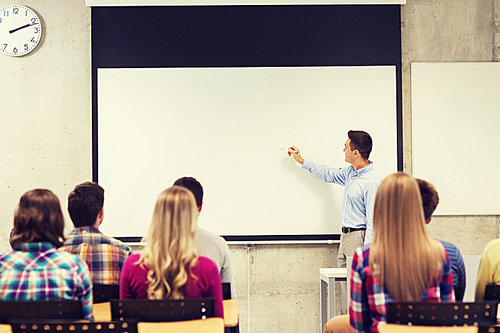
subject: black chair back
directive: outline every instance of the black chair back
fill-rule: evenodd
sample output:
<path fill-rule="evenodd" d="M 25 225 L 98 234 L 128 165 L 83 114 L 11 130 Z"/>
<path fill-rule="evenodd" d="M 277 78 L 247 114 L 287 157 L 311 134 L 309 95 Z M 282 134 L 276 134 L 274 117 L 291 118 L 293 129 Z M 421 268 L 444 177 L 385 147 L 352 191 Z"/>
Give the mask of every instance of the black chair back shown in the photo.
<path fill-rule="evenodd" d="M 11 323 L 12 331 L 14 333 L 38 333 L 42 332 L 47 333 L 137 333 L 137 322 L 128 321 L 130 322 L 103 322 L 81 323 L 50 322 L 52 323 L 43 322 L 23 323 L 21 322 Z"/>
<path fill-rule="evenodd" d="M 486 285 L 484 298 L 485 302 L 487 300 L 500 300 L 500 285 L 491 284 L 487 284 L 489 285 Z"/>
<path fill-rule="evenodd" d="M 483 326 L 478 328 L 478 333 L 500 333 L 500 326 Z"/>
<path fill-rule="evenodd" d="M 58 301 L 0 301 L 0 323 L 8 323 L 12 320 L 17 320 L 19 319 L 32 321 L 39 320 L 78 320 L 83 319 L 82 302 L 75 300 L 60 300 Z"/>
<path fill-rule="evenodd" d="M 443 326 L 482 325 L 486 326 L 496 323 L 497 306 L 498 302 L 458 303 L 438 302 L 404 302 L 398 303 L 390 302 L 387 307 L 387 323 L 415 325 L 434 326 Z"/>
<path fill-rule="evenodd" d="M 112 299 L 119 299 L 119 285 L 117 284 L 112 284 L 108 285 L 104 284 L 95 284 L 94 282 L 93 287 L 93 304 L 108 302 Z"/>
<path fill-rule="evenodd" d="M 464 297 L 465 286 L 453 286 L 455 295 L 455 300 L 458 302 L 462 302 Z"/>
<path fill-rule="evenodd" d="M 128 319 L 133 319 L 145 322 L 159 322 L 178 321 L 198 319 L 205 319 L 211 317 L 215 317 L 214 302 L 213 298 L 205 298 L 201 299 L 165 300 L 146 300 L 142 299 L 138 300 L 110 300 L 111 306 L 112 319 L 120 321 Z"/>
<path fill-rule="evenodd" d="M 223 300 L 226 300 L 231 299 L 231 284 L 227 282 L 223 282 L 225 283 L 222 283 L 222 290 Z"/>

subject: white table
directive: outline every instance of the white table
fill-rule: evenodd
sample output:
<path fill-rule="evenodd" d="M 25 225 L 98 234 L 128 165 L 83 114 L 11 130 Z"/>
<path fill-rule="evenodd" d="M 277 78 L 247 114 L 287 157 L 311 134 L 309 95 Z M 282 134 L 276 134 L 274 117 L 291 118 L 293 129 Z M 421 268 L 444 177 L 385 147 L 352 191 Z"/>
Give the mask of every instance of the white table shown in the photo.
<path fill-rule="evenodd" d="M 336 305 L 335 282 L 344 282 L 348 280 L 347 275 L 347 268 L 319 268 L 320 278 L 320 332 L 322 333 L 325 325 L 327 321 L 336 315 Z M 353 257 L 346 257 L 346 266 L 349 267 L 349 273 L 352 266 Z M 350 283 L 347 283 L 347 308 L 349 308 L 350 298 Z"/>
<path fill-rule="evenodd" d="M 319 268 L 320 276 L 320 331 L 323 332 L 324 327 L 328 320 L 336 315 L 336 303 L 335 282 L 347 281 L 347 268 Z M 348 291 L 348 295 L 350 295 L 349 289 Z"/>

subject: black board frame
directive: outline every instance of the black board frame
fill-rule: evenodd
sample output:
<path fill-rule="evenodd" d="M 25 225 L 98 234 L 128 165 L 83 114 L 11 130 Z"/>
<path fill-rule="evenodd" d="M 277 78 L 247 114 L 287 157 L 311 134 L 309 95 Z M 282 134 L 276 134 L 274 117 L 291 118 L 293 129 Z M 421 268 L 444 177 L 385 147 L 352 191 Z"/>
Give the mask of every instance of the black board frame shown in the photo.
<path fill-rule="evenodd" d="M 246 5 L 242 6 L 165 6 L 91 7 L 92 89 L 92 180 L 98 182 L 98 120 L 97 68 L 157 68 L 180 67 L 248 67 L 357 66 L 396 66 L 396 76 L 397 170 L 403 171 L 402 104 L 401 14 L 400 5 Z M 299 235 L 223 235 L 229 241 L 313 241 L 340 240 L 340 234 Z M 137 242 L 141 237 L 122 237 L 125 242 Z"/>

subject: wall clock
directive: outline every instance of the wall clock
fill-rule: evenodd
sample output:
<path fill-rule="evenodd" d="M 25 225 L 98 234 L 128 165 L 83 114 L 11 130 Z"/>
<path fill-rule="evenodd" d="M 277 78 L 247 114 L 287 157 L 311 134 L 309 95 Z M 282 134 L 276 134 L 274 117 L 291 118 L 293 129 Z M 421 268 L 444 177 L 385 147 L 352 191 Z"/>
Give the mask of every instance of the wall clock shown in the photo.
<path fill-rule="evenodd" d="M 33 51 L 41 40 L 42 32 L 42 28 L 40 20 L 38 16 L 34 11 L 27 7 L 22 5 L 11 5 L 0 9 L 0 51 L 11 56 L 23 56 Z"/>

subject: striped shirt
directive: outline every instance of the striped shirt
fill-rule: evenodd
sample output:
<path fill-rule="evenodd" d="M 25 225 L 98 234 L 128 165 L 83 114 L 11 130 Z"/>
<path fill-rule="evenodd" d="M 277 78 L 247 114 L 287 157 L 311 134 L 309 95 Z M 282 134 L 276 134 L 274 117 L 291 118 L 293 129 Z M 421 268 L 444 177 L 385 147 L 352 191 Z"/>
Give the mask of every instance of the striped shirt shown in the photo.
<path fill-rule="evenodd" d="M 461 292 L 460 299 L 456 294 L 456 301 L 463 301 L 464 292 L 466 284 L 466 275 L 464 262 L 460 251 L 455 245 L 445 241 L 439 240 L 443 245 L 448 255 L 450 261 L 451 267 L 453 274 L 453 286 L 458 287 Z"/>
<path fill-rule="evenodd" d="M 84 319 L 93 320 L 92 307 L 92 284 L 87 266 L 83 260 L 69 253 L 57 250 L 50 242 L 33 242 L 16 244 L 14 250 L 0 255 L 0 300 L 7 301 L 52 300 L 82 300 Z"/>
<path fill-rule="evenodd" d="M 118 240 L 104 235 L 97 229 L 92 227 L 81 227 L 73 229 L 67 238 L 61 250 L 67 251 L 84 259 L 88 265 L 93 283 L 106 284 L 119 284 L 121 270 L 126 259 L 132 252 L 130 248 Z"/>
<path fill-rule="evenodd" d="M 351 325 L 356 332 L 378 332 L 377 325 L 381 322 L 386 322 L 386 308 L 388 302 L 394 302 L 394 300 L 389 294 L 384 286 L 380 285 L 378 277 L 371 275 L 369 263 L 369 257 L 370 245 L 364 245 L 356 249 L 354 256 L 351 274 L 351 302 L 349 310 L 350 320 Z M 443 267 L 443 273 L 440 280 L 436 280 L 421 297 L 421 301 L 435 302 L 444 301 L 454 301 L 453 287 L 452 285 L 453 279 L 448 258 L 447 257 Z"/>

